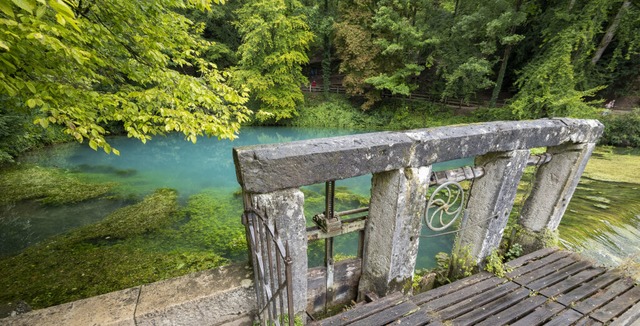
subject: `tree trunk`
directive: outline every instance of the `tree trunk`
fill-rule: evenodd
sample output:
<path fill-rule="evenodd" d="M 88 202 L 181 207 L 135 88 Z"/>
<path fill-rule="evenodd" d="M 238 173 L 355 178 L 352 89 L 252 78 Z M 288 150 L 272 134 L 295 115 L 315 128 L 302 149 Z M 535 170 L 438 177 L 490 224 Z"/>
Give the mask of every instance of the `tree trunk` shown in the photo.
<path fill-rule="evenodd" d="M 508 45 L 505 49 L 503 56 L 502 61 L 500 68 L 490 101 L 490 107 L 496 107 L 497 100 L 502 87 L 503 82 L 506 71 L 508 61 L 510 54 L 512 50 L 512 45 Z"/>
<path fill-rule="evenodd" d="M 595 65 L 600 59 L 606 49 L 614 37 L 621 20 L 625 12 L 631 5 L 631 0 L 625 0 L 622 5 L 611 24 L 609 26 L 598 47 L 591 61 L 591 63 Z"/>
<path fill-rule="evenodd" d="M 501 91 L 504 78 L 506 71 L 508 60 L 513 47 L 513 44 L 508 44 L 504 51 L 501 65 L 496 81 L 490 101 L 490 106 L 495 108 L 499 95 L 500 91 Z M 523 0 L 518 0 L 516 3 L 515 12 L 517 13 L 520 9 Z M 514 34 L 516 30 L 516 26 L 512 26 L 511 31 L 510 29 L 510 34 Z"/>

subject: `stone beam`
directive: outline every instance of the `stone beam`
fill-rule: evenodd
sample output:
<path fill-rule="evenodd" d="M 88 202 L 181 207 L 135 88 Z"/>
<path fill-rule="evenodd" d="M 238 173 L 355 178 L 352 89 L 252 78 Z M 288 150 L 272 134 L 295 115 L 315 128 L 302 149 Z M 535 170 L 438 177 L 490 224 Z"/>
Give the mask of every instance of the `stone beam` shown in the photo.
<path fill-rule="evenodd" d="M 374 174 L 372 182 L 372 193 L 369 213 L 365 229 L 363 270 L 359 286 L 359 293 L 374 292 L 380 296 L 384 296 L 392 292 L 407 289 L 406 285 L 411 283 L 418 251 L 419 237 L 421 229 L 421 221 L 426 209 L 426 196 L 431 170 L 430 166 L 419 168 L 409 168 Z"/>
<path fill-rule="evenodd" d="M 513 204 L 518 186 L 527 163 L 529 155 L 529 150 L 518 150 L 509 152 L 487 154 L 476 159 L 476 164 L 484 167 L 485 175 L 481 178 L 474 181 L 466 210 L 467 220 L 463 226 L 468 228 L 460 232 L 457 244 L 458 249 L 469 247 L 472 256 L 479 265 L 495 249 L 499 247 Z"/>
<path fill-rule="evenodd" d="M 568 144 L 549 148 L 548 152 L 553 155 L 552 161 L 538 168 L 532 190 L 524 205 L 518 222 L 525 229 L 519 234 L 518 240 L 529 252 L 544 246 L 544 230 L 552 231 L 556 230 L 566 209 L 589 159 L 595 147 L 595 143 L 577 144 Z"/>
<path fill-rule="evenodd" d="M 544 119 L 528 121 L 493 122 L 460 126 L 451 126 L 401 132 L 382 132 L 293 142 L 282 144 L 262 145 L 234 148 L 233 153 L 238 181 L 246 192 L 261 193 L 348 178 L 368 174 L 429 165 L 454 159 L 483 155 L 490 152 L 500 152 L 538 147 L 555 146 L 567 143 L 579 143 L 594 142 L 601 135 L 603 127 L 597 120 L 555 119 Z"/>

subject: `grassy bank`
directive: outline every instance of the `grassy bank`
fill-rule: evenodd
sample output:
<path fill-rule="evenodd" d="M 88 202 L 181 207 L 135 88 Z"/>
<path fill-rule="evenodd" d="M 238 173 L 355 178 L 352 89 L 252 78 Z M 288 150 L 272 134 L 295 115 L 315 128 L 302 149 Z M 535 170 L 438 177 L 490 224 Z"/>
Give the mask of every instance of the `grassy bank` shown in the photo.
<path fill-rule="evenodd" d="M 397 99 L 387 99 L 366 111 L 362 111 L 357 103 L 342 95 L 336 94 L 330 94 L 326 96 L 320 93 L 306 93 L 305 98 L 305 103 L 299 107 L 298 115 L 294 118 L 279 122 L 282 126 L 321 128 L 333 128 L 355 130 L 404 130 L 474 122 L 478 121 L 476 117 L 455 115 L 452 109 L 435 103 Z"/>

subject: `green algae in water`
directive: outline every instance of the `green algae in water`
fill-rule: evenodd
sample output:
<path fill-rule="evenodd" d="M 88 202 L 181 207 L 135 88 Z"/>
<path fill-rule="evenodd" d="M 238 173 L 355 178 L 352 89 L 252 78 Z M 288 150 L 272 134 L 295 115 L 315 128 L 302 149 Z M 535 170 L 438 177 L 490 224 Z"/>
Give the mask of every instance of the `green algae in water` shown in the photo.
<path fill-rule="evenodd" d="M 0 176 L 0 205 L 5 205 L 29 199 L 37 200 L 45 204 L 54 205 L 62 205 L 75 203 L 104 196 L 110 192 L 115 185 L 113 182 L 105 183 L 86 182 L 78 178 L 66 171 L 60 169 L 36 166 L 29 166 L 25 167 L 16 167 L 4 170 Z"/>
<path fill-rule="evenodd" d="M 169 226 L 176 226 L 184 217 L 179 207 L 177 192 L 167 189 L 160 189 L 139 203 L 118 210 L 108 216 L 104 221 L 77 229 L 65 235 L 57 236 L 26 249 L 20 254 L 0 260 L 0 272 L 3 276 L 0 280 L 0 302 L 8 302 L 24 300 L 35 308 L 40 308 L 71 301 L 83 298 L 220 266 L 229 261 L 210 249 L 192 247 L 187 250 L 165 245 L 167 240 L 174 240 L 163 231 Z"/>
<path fill-rule="evenodd" d="M 580 185 L 576 191 L 561 222 L 559 229 L 564 246 L 572 250 L 580 252 L 604 265 L 613 266 L 620 264 L 626 257 L 633 256 L 638 260 L 638 249 L 640 245 L 640 193 L 638 184 L 606 182 L 586 178 L 582 178 Z"/>

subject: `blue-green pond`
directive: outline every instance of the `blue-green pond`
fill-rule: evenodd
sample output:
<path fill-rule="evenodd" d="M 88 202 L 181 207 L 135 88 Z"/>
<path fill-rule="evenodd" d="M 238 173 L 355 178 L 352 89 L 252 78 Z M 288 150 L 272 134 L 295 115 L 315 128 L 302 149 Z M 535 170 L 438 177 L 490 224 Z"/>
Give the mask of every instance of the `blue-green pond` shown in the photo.
<path fill-rule="evenodd" d="M 111 146 L 120 150 L 121 156 L 109 155 L 91 150 L 88 146 L 74 143 L 61 145 L 32 153 L 22 158 L 21 163 L 60 168 L 68 173 L 94 177 L 96 180 L 117 182 L 114 191 L 119 196 L 109 196 L 61 206 L 45 205 L 36 200 L 17 202 L 0 208 L 0 257 L 13 255 L 42 240 L 101 220 L 117 209 L 135 202 L 159 188 L 176 189 L 180 203 L 184 204 L 194 195 L 204 192 L 232 194 L 239 191 L 231 153 L 233 147 L 256 144 L 275 143 L 348 134 L 350 131 L 263 127 L 245 127 L 236 141 L 200 138 L 196 144 L 185 141 L 180 135 L 157 137 L 145 144 L 125 137 L 110 137 Z M 584 253 L 603 264 L 614 265 L 630 255 L 637 255 L 640 244 L 640 197 L 637 184 L 615 183 L 583 179 L 560 227 L 560 233 L 565 246 Z M 434 266 L 433 256 L 440 251 L 450 252 L 453 235 L 422 239 L 418 268 L 429 268 Z M 338 187 L 346 187 L 349 194 L 367 199 L 370 189 L 370 175 L 336 182 Z M 338 242 L 338 250 L 345 255 L 354 255 L 356 245 L 352 236 Z M 438 170 L 472 163 L 470 159 L 440 165 Z M 309 216 L 322 211 L 322 205 L 310 205 L 305 213 Z M 308 186 L 304 192 L 322 194 L 323 185 Z M 356 198 L 342 208 L 353 208 L 367 204 Z M 229 223 L 240 223 L 240 211 L 235 203 L 237 214 L 228 218 Z M 321 261 L 320 252 L 310 254 L 314 266 Z M 239 201 L 239 197 L 227 196 L 221 200 Z M 231 259 L 244 259 L 236 255 Z"/>

